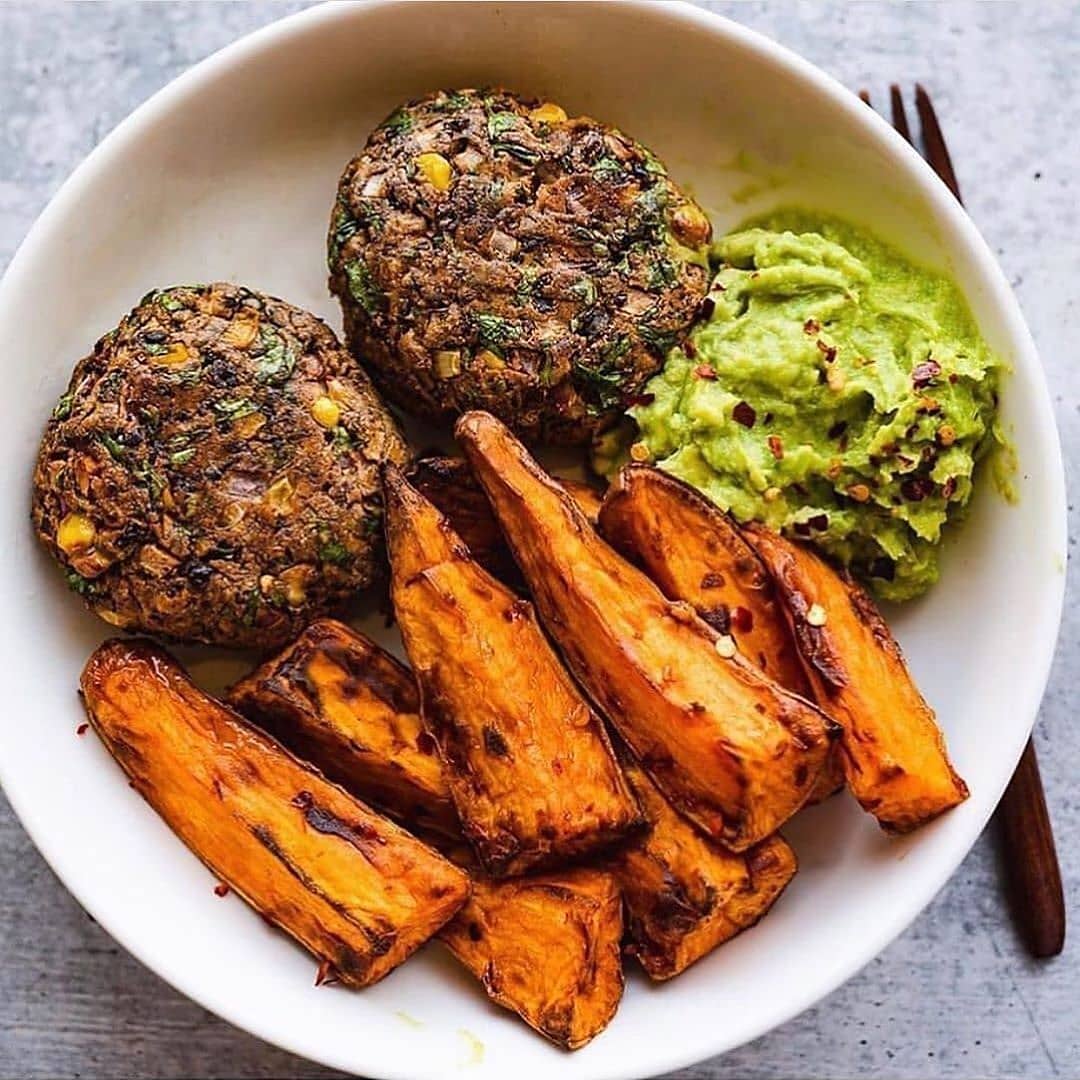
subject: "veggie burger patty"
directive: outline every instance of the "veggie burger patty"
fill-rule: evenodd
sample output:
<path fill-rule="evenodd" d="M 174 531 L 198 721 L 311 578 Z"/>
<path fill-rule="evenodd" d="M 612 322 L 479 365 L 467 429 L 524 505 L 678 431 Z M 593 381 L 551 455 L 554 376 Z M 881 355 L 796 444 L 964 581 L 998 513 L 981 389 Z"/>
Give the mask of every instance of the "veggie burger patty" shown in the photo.
<path fill-rule="evenodd" d="M 670 180 L 664 167 L 644 146 L 589 117 L 569 118 L 558 105 L 525 100 L 504 91 L 438 92 L 401 107 L 382 123 L 341 177 L 328 243 L 331 288 L 342 303 L 347 342 L 386 396 L 411 413 L 440 422 L 474 407 L 490 410 L 527 438 L 567 444 L 585 442 L 597 428 L 629 404 L 687 330 L 709 285 L 706 252 L 711 230 L 705 214 Z"/>
<path fill-rule="evenodd" d="M 373 580 L 381 537 L 380 463 L 404 463 L 409 453 L 399 431 L 362 372 L 323 321 L 287 303 L 229 284 L 174 287 L 151 293 L 79 363 L 44 435 L 35 471 L 32 516 L 38 535 L 66 572 L 69 583 L 102 618 L 119 627 L 227 646 L 278 646 L 294 636 L 312 615 L 333 610 Z"/>

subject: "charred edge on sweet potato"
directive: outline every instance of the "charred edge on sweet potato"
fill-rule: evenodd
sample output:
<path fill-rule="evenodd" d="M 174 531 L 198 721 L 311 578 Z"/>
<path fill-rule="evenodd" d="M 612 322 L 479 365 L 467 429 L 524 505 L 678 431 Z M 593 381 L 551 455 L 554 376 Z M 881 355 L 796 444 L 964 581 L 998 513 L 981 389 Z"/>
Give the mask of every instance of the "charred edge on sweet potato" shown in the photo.
<path fill-rule="evenodd" d="M 488 414 L 473 412 L 460 419 L 456 432 L 501 524 L 547 628 L 560 647 L 569 666 L 673 805 L 707 834 L 734 850 L 746 850 L 773 832 L 804 803 L 826 761 L 837 727 L 816 707 L 778 685 L 738 655 L 727 659 L 716 651 L 717 634 L 685 603 L 669 601 L 641 571 L 624 560 L 601 539 L 561 486 L 549 478 L 505 427 Z"/>
<path fill-rule="evenodd" d="M 621 946 L 623 923 L 620 890 L 611 874 L 583 866 L 562 872 L 496 882 L 476 881 L 470 901 L 439 934 L 453 954 L 480 981 L 493 1001 L 518 1013 L 534 1029 L 561 1047 L 575 1050 L 589 1041 L 607 1026 L 616 1011 L 623 989 Z"/>
<path fill-rule="evenodd" d="M 771 578 L 762 561 L 728 515 L 696 489 L 676 477 L 648 465 L 626 465 L 606 493 L 598 517 L 600 532 L 621 554 L 642 568 L 670 600 L 690 603 L 701 618 L 720 634 L 731 635 L 743 656 L 785 688 L 814 702 L 815 698 Z M 834 749 L 808 800 L 813 803 L 834 793 L 844 782 L 838 752 Z M 827 702 L 815 701 L 827 711 Z"/>
<path fill-rule="evenodd" d="M 968 788 L 951 765 L 935 715 L 915 685 L 896 642 L 871 598 L 847 573 L 837 571 L 810 550 L 756 525 L 743 529 L 770 570 L 778 589 L 807 673 L 819 697 L 842 726 L 841 748 L 847 783 L 860 803 L 887 831 L 901 833 L 916 828 L 967 798 Z"/>
<path fill-rule="evenodd" d="M 759 920 L 767 912 L 794 875 L 797 863 L 790 847 L 777 835 L 742 854 L 733 854 L 705 838 L 674 811 L 642 769 L 626 757 L 623 769 L 650 822 L 650 832 L 636 843 L 624 846 L 610 862 L 622 889 L 626 911 L 629 948 L 653 980 L 671 979 L 704 955 Z"/>
<path fill-rule="evenodd" d="M 232 687 L 226 701 L 328 777 L 438 847 L 461 841 L 459 823 L 433 740 L 425 731 L 419 713 L 419 700 L 413 673 L 368 638 L 335 620 L 324 619 L 311 623 L 293 643 Z"/>
<path fill-rule="evenodd" d="M 506 876 L 583 855 L 612 843 L 641 825 L 640 812 L 618 768 L 602 722 L 582 696 L 541 631 L 531 606 L 475 563 L 447 520 L 393 467 L 384 473 L 393 599 L 396 616 L 420 691 L 422 719 L 438 746 L 464 834 L 488 874 Z"/>
<path fill-rule="evenodd" d="M 199 690 L 167 653 L 145 640 L 117 640 L 101 645 L 85 666 L 81 686 L 90 722 L 137 789 L 178 836 L 213 873 L 268 920 L 305 946 L 343 982 L 360 988 L 381 979 L 451 919 L 469 896 L 469 877 L 419 841 L 331 783 L 229 709 Z"/>

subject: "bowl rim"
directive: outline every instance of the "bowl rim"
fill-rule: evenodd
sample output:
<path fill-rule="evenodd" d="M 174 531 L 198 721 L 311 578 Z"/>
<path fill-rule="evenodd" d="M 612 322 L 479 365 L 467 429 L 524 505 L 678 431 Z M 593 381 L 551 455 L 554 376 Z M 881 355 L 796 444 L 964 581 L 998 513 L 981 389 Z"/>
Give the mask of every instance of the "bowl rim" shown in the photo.
<path fill-rule="evenodd" d="M 1066 490 L 1062 454 L 1050 394 L 1033 339 L 1006 277 L 975 224 L 917 151 L 881 117 L 831 75 L 761 32 L 682 0 L 624 0 L 620 7 L 632 17 L 638 11 L 698 28 L 791 73 L 849 117 L 901 168 L 978 260 L 987 277 L 992 299 L 1002 311 L 1006 335 L 1014 347 L 1015 365 L 1032 383 L 1034 406 L 1039 414 L 1036 458 L 1053 473 L 1052 519 L 1045 526 L 1064 552 L 1067 548 Z M 753 1041 L 819 1002 L 862 969 L 908 927 L 947 882 L 984 829 L 1010 779 L 1035 722 L 1053 662 L 1064 601 L 1066 579 L 1064 573 L 1037 654 L 1027 667 L 1030 704 L 1025 724 L 1014 729 L 1013 744 L 1001 750 L 1002 771 L 999 786 L 969 830 L 941 849 L 903 900 L 863 938 L 863 947 L 810 987 L 782 995 L 733 1041 L 720 1033 L 704 1032 L 638 1061 L 646 1076 L 679 1069 Z M 327 0 L 254 30 L 214 52 L 178 75 L 123 118 L 70 174 L 50 200 L 15 251 L 0 284 L 0 322 L 9 297 L 19 291 L 32 250 L 54 222 L 78 202 L 85 185 L 106 167 L 115 152 L 142 139 L 160 117 L 228 69 L 325 23 L 354 18 L 358 12 L 398 6 L 400 0 L 335 3 Z M 36 827 L 32 803 L 11 780 L 14 772 L 0 757 L 0 782 L 18 820 L 62 884 L 116 942 L 170 986 L 240 1029 L 288 1052 L 349 1072 L 355 1069 L 355 1062 L 238 1009 L 228 995 L 148 950 L 133 945 L 68 859 L 62 842 Z M 368 1045 L 365 1073 L 390 1080 L 416 1080 L 416 1070 Z M 617 1080 L 625 1075 L 614 1054 L 587 1074 L 595 1080 Z M 558 0 L 530 0 L 532 6 L 549 6 Z M 604 0 L 587 0 L 581 7 L 598 7 Z M 481 7 L 498 9 L 497 0 L 487 0 Z M 443 6 L 440 0 L 429 0 L 424 6 Z"/>

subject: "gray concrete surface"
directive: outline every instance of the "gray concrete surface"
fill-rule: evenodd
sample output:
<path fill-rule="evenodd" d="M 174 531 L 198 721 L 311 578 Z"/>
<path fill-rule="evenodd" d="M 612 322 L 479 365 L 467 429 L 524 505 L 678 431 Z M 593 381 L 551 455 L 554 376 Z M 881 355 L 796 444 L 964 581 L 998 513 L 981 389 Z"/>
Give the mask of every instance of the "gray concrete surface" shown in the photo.
<path fill-rule="evenodd" d="M 1078 339 L 1080 108 L 1080 8 L 1073 4 L 723 4 L 708 5 L 771 35 L 827 68 L 852 87 L 867 86 L 882 100 L 890 80 L 926 82 L 944 120 L 970 210 L 994 247 L 1020 296 L 1048 370 L 1072 482 L 1080 462 L 1080 366 L 1076 361 Z M 993 836 L 986 835 L 936 901 L 901 939 L 830 999 L 750 1046 L 678 1074 L 681 1080 L 734 1080 L 740 1078 L 1080 1077 L 1080 928 L 1061 957 L 1042 965 L 1029 960 L 1016 940 L 1002 899 Z M 0 797 L 0 1077 L 327 1077 L 333 1074 L 258 1043 L 178 995 L 123 952 L 84 914 L 54 878 Z M 218 47 L 300 5 L 279 3 L 38 5 L 0 4 L 0 268 L 64 177 L 113 125 L 156 89 Z M 1080 673 L 1080 592 L 1073 572 L 1058 656 L 1036 736 L 1073 913 L 1080 911 L 1080 805 L 1074 783 L 1080 749 L 1073 688 Z"/>

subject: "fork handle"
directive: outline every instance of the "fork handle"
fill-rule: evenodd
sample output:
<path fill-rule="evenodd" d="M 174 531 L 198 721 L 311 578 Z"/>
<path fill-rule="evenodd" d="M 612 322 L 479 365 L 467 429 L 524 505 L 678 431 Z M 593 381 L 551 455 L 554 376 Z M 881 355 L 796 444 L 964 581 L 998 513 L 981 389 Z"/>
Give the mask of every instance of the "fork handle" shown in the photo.
<path fill-rule="evenodd" d="M 1065 937 L 1065 908 L 1061 875 L 1034 745 L 1029 738 L 1015 772 L 999 805 L 997 813 L 1004 848 L 1005 868 L 1015 920 L 1032 955 L 1039 958 L 1055 957 L 1062 951 Z"/>

